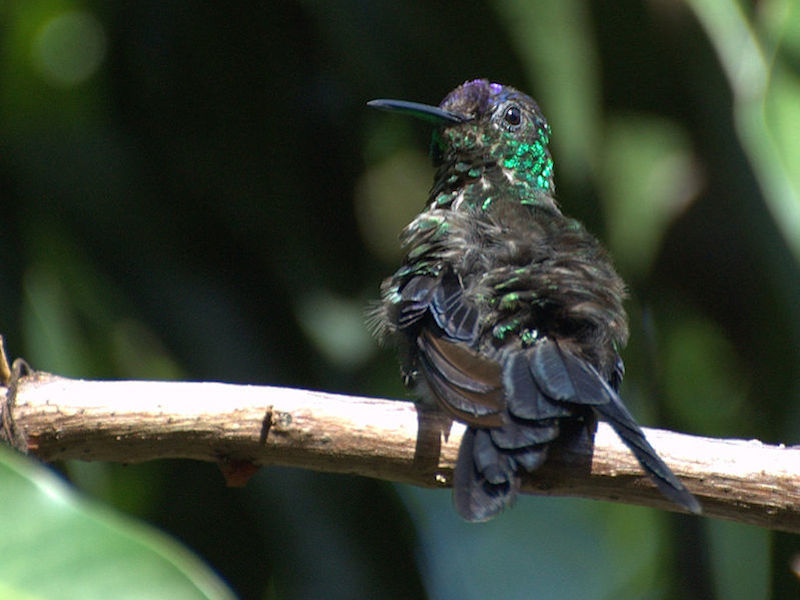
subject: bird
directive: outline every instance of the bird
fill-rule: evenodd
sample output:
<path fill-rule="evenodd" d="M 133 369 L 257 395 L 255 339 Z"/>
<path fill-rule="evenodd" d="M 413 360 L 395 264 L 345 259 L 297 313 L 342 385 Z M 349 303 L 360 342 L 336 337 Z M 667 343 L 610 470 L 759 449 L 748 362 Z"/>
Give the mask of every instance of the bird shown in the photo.
<path fill-rule="evenodd" d="M 545 462 L 552 445 L 594 435 L 597 419 L 606 420 L 636 457 L 641 466 L 665 497 L 689 512 L 699 514 L 702 507 L 655 451 L 618 394 L 625 369 L 620 354 L 628 338 L 627 316 L 623 304 L 628 292 L 605 249 L 578 221 L 563 214 L 556 199 L 553 161 L 549 148 L 551 130 L 534 99 L 510 86 L 475 78 L 457 87 L 437 106 L 384 98 L 367 102 L 369 107 L 412 115 L 434 125 L 430 154 L 435 168 L 434 182 L 423 210 L 399 236 L 406 253 L 400 269 L 381 283 L 380 298 L 370 316 L 371 328 L 380 341 L 393 343 L 399 351 L 403 381 L 424 407 L 466 425 L 453 474 L 453 503 L 457 513 L 468 522 L 488 521 L 515 502 L 524 475 L 533 473 Z"/>

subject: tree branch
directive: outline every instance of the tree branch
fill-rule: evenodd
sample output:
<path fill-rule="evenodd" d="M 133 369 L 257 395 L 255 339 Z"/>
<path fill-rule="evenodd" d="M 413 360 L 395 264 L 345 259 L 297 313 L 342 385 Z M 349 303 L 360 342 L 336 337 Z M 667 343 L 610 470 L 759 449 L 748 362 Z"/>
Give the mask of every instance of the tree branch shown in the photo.
<path fill-rule="evenodd" d="M 449 487 L 463 427 L 455 423 L 447 439 L 440 442 L 439 424 L 409 402 L 353 397 L 295 389 L 211 383 L 73 380 L 38 372 L 19 381 L 14 418 L 27 435 L 31 452 L 44 460 L 74 459 L 133 463 L 162 458 L 184 458 L 221 462 L 243 460 L 258 465 L 276 464 L 316 470 L 354 474 L 430 487 Z M 702 503 L 706 515 L 792 532 L 800 532 L 800 448 L 766 445 L 756 441 L 710 439 L 646 428 L 647 439 Z M 523 484 L 524 491 L 539 494 L 577 496 L 632 503 L 672 510 L 681 510 L 663 498 L 642 472 L 635 459 L 608 425 L 600 422 L 593 449 L 555 450 L 546 464 Z"/>

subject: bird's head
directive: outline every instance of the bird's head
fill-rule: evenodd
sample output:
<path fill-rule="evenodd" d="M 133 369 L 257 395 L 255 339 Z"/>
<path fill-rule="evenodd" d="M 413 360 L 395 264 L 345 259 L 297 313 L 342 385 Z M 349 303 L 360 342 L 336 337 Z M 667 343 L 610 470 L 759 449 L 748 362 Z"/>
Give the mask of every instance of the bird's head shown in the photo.
<path fill-rule="evenodd" d="M 496 185 L 508 185 L 521 193 L 552 197 L 554 193 L 553 162 L 549 152 L 550 128 L 533 99 L 513 88 L 483 79 L 476 79 L 463 84 L 448 94 L 438 107 L 410 102 L 394 100 L 374 100 L 368 104 L 375 108 L 401 112 L 427 120 L 437 126 L 433 139 L 432 152 L 434 163 L 439 169 L 443 192 L 473 184 L 475 180 L 492 181 Z"/>

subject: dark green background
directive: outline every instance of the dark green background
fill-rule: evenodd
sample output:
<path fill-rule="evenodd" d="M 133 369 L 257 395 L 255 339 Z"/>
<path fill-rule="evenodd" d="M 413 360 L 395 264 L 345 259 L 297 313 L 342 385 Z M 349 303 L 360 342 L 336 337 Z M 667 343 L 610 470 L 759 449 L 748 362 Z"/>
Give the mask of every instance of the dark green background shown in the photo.
<path fill-rule="evenodd" d="M 363 310 L 401 258 L 395 235 L 423 204 L 432 173 L 426 165 L 427 125 L 365 109 L 370 98 L 389 97 L 434 103 L 467 78 L 485 77 L 529 91 L 552 123 L 559 202 L 607 243 L 630 286 L 631 339 L 623 396 L 642 423 L 691 433 L 793 444 L 800 438 L 800 284 L 800 13 L 795 2 L 532 2 L 325 2 L 225 3 L 142 1 L 126 3 L 25 0 L 0 4 L 0 326 L 14 355 L 24 355 L 36 368 L 84 378 L 189 379 L 272 384 L 404 399 L 393 355 L 374 346 L 360 321 Z M 798 538 L 719 521 L 583 500 L 523 497 L 512 511 L 485 525 L 463 524 L 449 507 L 449 494 L 367 480 L 274 468 L 262 470 L 244 490 L 226 489 L 214 465 L 174 461 L 142 465 L 66 464 L 61 469 L 83 491 L 166 529 L 206 559 L 243 598 L 790 598 L 799 592 L 789 562 L 800 553 Z"/>

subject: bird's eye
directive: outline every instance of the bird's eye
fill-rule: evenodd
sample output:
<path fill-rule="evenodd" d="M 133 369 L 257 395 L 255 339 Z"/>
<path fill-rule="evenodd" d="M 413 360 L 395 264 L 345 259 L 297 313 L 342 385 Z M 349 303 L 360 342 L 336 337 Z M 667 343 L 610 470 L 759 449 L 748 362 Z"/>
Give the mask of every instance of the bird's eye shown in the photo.
<path fill-rule="evenodd" d="M 522 120 L 521 112 L 519 107 L 515 105 L 510 105 L 512 106 L 507 107 L 503 116 L 504 121 L 511 129 L 515 128 L 519 126 Z"/>

